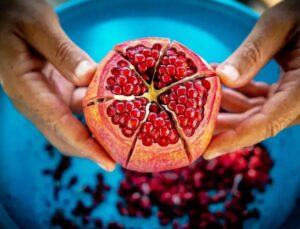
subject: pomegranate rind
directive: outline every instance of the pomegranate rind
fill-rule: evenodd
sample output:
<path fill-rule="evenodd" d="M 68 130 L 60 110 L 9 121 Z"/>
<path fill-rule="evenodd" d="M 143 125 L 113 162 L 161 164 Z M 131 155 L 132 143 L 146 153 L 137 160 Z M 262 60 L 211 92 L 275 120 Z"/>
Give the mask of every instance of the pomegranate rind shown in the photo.
<path fill-rule="evenodd" d="M 189 165 L 189 159 L 186 153 L 183 145 L 180 140 L 175 144 L 171 144 L 166 147 L 162 147 L 157 144 L 153 145 L 150 147 L 145 147 L 140 140 L 137 140 L 136 144 L 133 151 L 128 164 L 126 168 L 132 170 L 140 172 L 157 172 L 162 171 L 169 170 L 182 167 Z"/>
<path fill-rule="evenodd" d="M 193 162 L 203 154 L 209 143 L 213 135 L 217 118 L 219 111 L 221 99 L 221 84 L 219 79 L 216 75 L 215 77 L 211 77 L 205 78 L 211 85 L 210 91 L 207 97 L 207 101 L 204 107 L 204 117 L 200 124 L 197 128 L 194 134 L 190 137 L 186 137 L 183 132 L 182 138 L 185 138 L 189 148 L 189 153 L 190 161 Z"/>
<path fill-rule="evenodd" d="M 143 38 L 134 40 L 127 41 L 116 45 L 114 48 L 115 51 L 120 52 L 124 55 L 126 55 L 126 49 L 132 47 L 134 47 L 138 45 L 143 45 L 146 47 L 150 48 L 155 44 L 157 43 L 161 45 L 162 47 L 162 49 L 160 51 L 161 54 L 164 53 L 164 52 L 169 45 L 170 44 L 170 40 L 166 38 L 148 37 L 147 38 Z"/>
<path fill-rule="evenodd" d="M 139 130 L 139 128 L 132 137 L 125 137 L 122 133 L 118 125 L 114 125 L 106 113 L 107 111 L 107 107 L 113 103 L 113 100 L 105 102 L 85 107 L 84 110 L 84 114 L 86 122 L 89 128 L 98 142 L 99 142 L 110 156 L 116 161 L 121 164 L 121 166 L 125 167 L 129 153 L 132 147 L 135 137 Z"/>
<path fill-rule="evenodd" d="M 173 41 L 170 47 L 170 48 L 174 48 L 178 51 L 181 51 L 185 53 L 188 58 L 192 59 L 197 69 L 198 74 L 201 76 L 206 77 L 213 76 L 216 74 L 209 64 L 202 58 L 198 55 L 182 44 L 176 41 Z"/>

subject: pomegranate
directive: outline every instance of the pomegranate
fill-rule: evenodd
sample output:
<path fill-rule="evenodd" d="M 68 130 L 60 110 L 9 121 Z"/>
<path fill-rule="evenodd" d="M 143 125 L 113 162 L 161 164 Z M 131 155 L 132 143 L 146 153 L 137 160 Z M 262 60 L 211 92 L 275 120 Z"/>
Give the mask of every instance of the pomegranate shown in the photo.
<path fill-rule="evenodd" d="M 160 38 L 145 38 L 125 42 L 116 46 L 100 63 L 93 79 L 89 86 L 83 102 L 84 113 L 87 124 L 94 136 L 116 162 L 128 169 L 143 172 L 154 172 L 173 169 L 189 165 L 203 153 L 211 138 L 220 104 L 220 82 L 212 68 L 200 57 L 183 45 L 175 41 L 171 43 L 168 39 Z"/>

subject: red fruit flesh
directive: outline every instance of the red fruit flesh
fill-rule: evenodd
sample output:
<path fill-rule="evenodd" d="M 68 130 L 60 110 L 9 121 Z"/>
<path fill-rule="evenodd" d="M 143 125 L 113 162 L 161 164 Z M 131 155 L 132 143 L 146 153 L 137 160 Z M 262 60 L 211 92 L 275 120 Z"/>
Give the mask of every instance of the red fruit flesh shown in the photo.
<path fill-rule="evenodd" d="M 191 163 L 203 153 L 212 136 L 220 102 L 220 83 L 214 72 L 205 61 L 187 48 L 177 42 L 170 43 L 169 39 L 155 38 L 145 38 L 118 44 L 101 62 L 88 90 L 83 102 L 84 112 L 87 124 L 94 136 L 115 161 L 129 169 L 144 172 L 150 172 L 166 170 L 182 167 Z"/>

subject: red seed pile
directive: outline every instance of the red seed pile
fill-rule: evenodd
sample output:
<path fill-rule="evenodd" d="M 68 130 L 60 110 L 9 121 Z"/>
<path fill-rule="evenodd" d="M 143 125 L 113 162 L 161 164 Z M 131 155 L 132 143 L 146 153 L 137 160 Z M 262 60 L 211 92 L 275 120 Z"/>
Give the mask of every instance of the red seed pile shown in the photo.
<path fill-rule="evenodd" d="M 260 213 L 255 209 L 249 209 L 247 205 L 254 201 L 253 190 L 264 191 L 266 185 L 270 183 L 271 179 L 269 173 L 273 163 L 266 149 L 259 145 L 257 145 L 239 150 L 231 154 L 226 155 L 213 160 L 207 161 L 200 159 L 190 167 L 167 172 L 151 174 L 142 174 L 124 170 L 125 178 L 121 183 L 118 191 L 123 200 L 116 204 L 120 214 L 135 217 L 148 217 L 155 213 L 158 218 L 161 225 L 165 225 L 172 224 L 173 228 L 242 228 L 245 220 L 252 217 L 258 217 Z M 177 219 L 188 215 L 188 222 L 183 225 L 179 225 Z M 158 211 L 154 212 L 152 207 L 157 207 Z"/>

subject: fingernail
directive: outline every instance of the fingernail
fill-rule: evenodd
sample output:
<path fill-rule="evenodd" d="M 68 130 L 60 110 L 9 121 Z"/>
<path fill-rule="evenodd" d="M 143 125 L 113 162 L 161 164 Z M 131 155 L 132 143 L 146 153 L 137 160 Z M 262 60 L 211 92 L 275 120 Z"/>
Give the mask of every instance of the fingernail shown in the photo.
<path fill-rule="evenodd" d="M 99 163 L 96 164 L 102 169 L 109 172 L 113 171 L 115 169 L 115 165 L 105 166 Z"/>
<path fill-rule="evenodd" d="M 222 76 L 225 76 L 226 77 L 232 81 L 236 81 L 240 76 L 239 71 L 232 65 L 228 64 L 224 64 L 217 67 L 216 72 Z"/>
<path fill-rule="evenodd" d="M 80 78 L 84 76 L 90 71 L 95 68 L 95 64 L 90 62 L 90 61 L 85 60 L 81 62 L 80 62 L 77 67 L 76 66 L 75 73 L 76 77 Z"/>

